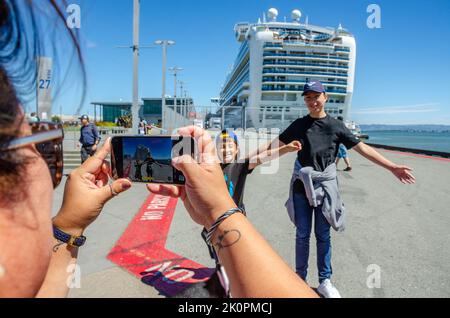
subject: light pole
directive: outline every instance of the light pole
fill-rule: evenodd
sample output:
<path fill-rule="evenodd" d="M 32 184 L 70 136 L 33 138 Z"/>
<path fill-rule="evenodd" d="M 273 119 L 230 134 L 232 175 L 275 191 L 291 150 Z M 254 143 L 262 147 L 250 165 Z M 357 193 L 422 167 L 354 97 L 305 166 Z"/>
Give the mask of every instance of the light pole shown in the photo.
<path fill-rule="evenodd" d="M 134 0 L 133 38 L 133 54 L 134 58 L 133 67 L 133 91 L 132 114 L 132 124 L 133 134 L 136 134 L 138 131 L 139 119 L 139 96 L 138 87 L 139 83 L 138 79 L 139 59 L 139 37 L 140 15 L 140 0 Z"/>
<path fill-rule="evenodd" d="M 138 88 L 139 80 L 139 57 L 140 49 L 145 48 L 154 48 L 149 46 L 140 46 L 139 39 L 140 15 L 140 0 L 134 0 L 133 11 L 133 46 L 118 46 L 115 48 L 131 48 L 133 51 L 133 98 L 131 111 L 132 117 L 132 126 L 133 134 L 138 133 L 139 115 L 139 111 L 140 107 L 139 102 L 139 92 Z"/>
<path fill-rule="evenodd" d="M 178 109 L 177 100 L 177 76 L 179 72 L 183 71 L 183 68 L 180 68 L 175 66 L 169 69 L 172 73 L 173 71 L 174 79 L 174 109 L 176 113 Z"/>
<path fill-rule="evenodd" d="M 188 100 L 187 96 L 188 96 L 186 88 L 184 91 L 185 105 L 185 117 L 188 118 Z"/>
<path fill-rule="evenodd" d="M 180 107 L 181 107 L 180 112 L 183 117 L 184 115 L 183 116 L 184 107 L 183 90 L 185 83 L 183 81 L 179 81 L 180 87 L 180 98 L 181 96 L 180 103 L 181 104 Z"/>
<path fill-rule="evenodd" d="M 161 45 L 162 47 L 162 101 L 162 127 L 163 129 L 167 128 L 166 125 L 166 75 L 167 53 L 167 47 L 175 44 L 175 42 L 170 40 L 158 40 L 154 42 L 157 45 Z"/>

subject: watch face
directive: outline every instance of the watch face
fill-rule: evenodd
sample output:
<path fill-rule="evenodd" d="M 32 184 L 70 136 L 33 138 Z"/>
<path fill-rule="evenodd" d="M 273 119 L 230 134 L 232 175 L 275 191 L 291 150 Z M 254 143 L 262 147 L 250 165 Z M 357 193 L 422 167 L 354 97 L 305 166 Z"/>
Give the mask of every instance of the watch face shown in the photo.
<path fill-rule="evenodd" d="M 84 245 L 86 241 L 86 237 L 82 236 L 80 237 L 78 237 L 75 242 L 78 247 L 79 245 L 79 247 Z"/>

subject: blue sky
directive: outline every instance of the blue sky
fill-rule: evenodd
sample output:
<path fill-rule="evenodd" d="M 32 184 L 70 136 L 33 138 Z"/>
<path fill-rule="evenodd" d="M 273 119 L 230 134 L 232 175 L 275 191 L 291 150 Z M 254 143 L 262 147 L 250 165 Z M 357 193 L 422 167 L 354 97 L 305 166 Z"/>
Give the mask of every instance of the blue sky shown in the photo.
<path fill-rule="evenodd" d="M 147 139 L 141 138 L 129 138 L 124 145 L 124 156 L 127 155 L 134 157 L 137 146 L 142 145 L 146 146 L 150 149 L 152 156 L 155 160 L 170 160 L 172 156 L 172 140 L 169 138 L 145 138 Z"/>
<path fill-rule="evenodd" d="M 310 24 L 335 27 L 340 23 L 355 35 L 357 43 L 357 68 L 352 113 L 352 119 L 364 124 L 450 124 L 450 21 L 450 0 L 432 0 L 428 2 L 413 0 L 393 0 L 373 1 L 354 0 L 338 1 L 333 0 L 313 1 L 269 0 L 184 1 L 174 0 L 141 0 L 141 45 L 151 45 L 157 39 L 171 39 L 177 42 L 175 46 L 169 48 L 168 67 L 177 65 L 185 69 L 179 78 L 186 83 L 187 89 L 198 105 L 210 106 L 210 98 L 218 96 L 226 75 L 236 56 L 240 44 L 234 39 L 233 25 L 238 22 L 255 22 L 263 13 L 273 6 L 279 10 L 279 18 L 289 17 L 292 9 L 299 9 L 303 12 L 302 22 L 307 15 Z M 108 101 L 131 100 L 132 50 L 114 48 L 118 45 L 132 45 L 132 0 L 107 1 L 103 0 L 80 0 L 67 2 L 81 4 L 81 34 L 88 76 L 88 90 L 83 112 L 92 114 L 89 103 L 93 101 Z M 161 95 L 161 48 L 141 50 L 140 65 L 140 97 L 156 97 Z M 63 104 L 63 113 L 72 114 L 77 107 L 73 89 L 65 89 L 55 102 L 55 111 Z M 382 29 L 368 29 L 366 22 L 369 15 L 366 10 L 370 3 L 377 3 L 381 8 Z M 173 76 L 167 76 L 167 94 L 173 94 Z M 64 86 L 70 88 L 74 79 Z"/>

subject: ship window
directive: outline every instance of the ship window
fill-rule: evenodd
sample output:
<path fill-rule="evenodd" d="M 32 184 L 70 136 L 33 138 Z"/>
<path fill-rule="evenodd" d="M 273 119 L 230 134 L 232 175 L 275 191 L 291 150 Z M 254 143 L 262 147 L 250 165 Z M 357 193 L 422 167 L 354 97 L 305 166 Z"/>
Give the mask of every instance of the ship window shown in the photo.
<path fill-rule="evenodd" d="M 289 101 L 296 101 L 297 99 L 297 95 L 295 94 L 287 94 L 286 100 Z"/>
<path fill-rule="evenodd" d="M 263 94 L 262 96 L 262 100 L 269 101 L 283 101 L 284 99 L 284 98 L 283 94 Z"/>

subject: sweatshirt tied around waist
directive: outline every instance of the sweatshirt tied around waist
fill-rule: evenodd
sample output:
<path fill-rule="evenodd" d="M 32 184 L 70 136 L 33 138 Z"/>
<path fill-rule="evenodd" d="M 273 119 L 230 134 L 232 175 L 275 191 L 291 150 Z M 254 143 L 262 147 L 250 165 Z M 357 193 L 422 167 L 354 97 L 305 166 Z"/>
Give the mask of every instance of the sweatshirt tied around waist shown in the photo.
<path fill-rule="evenodd" d="M 286 204 L 290 218 L 295 223 L 295 213 L 293 195 L 294 197 L 294 191 L 293 186 L 295 181 L 298 180 L 302 181 L 305 189 L 306 196 L 311 207 L 315 209 L 321 209 L 321 211 L 331 226 L 338 232 L 343 232 L 345 229 L 345 207 L 340 195 L 337 176 L 337 168 L 335 163 L 329 166 L 322 172 L 315 171 L 312 167 L 306 167 L 302 168 L 300 163 L 296 160 L 294 171 L 291 182 L 290 195 L 289 199 Z"/>

